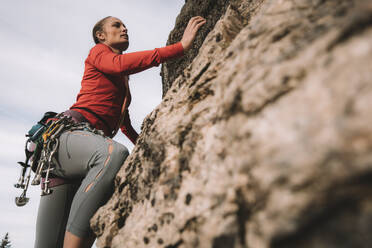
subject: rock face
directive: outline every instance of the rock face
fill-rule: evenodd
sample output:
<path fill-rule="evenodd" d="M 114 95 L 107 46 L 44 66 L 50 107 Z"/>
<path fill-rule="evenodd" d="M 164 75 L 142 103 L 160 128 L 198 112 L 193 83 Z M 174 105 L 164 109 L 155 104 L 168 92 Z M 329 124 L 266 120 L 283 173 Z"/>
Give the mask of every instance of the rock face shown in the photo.
<path fill-rule="evenodd" d="M 98 247 L 158 247 L 171 248 L 202 247 L 221 248 L 342 247 L 370 247 L 372 242 L 372 128 L 372 6 L 368 0 L 257 0 L 206 1 L 188 0 L 177 20 L 176 28 L 169 37 L 171 41 L 177 40 L 190 17 L 201 14 L 211 18 L 197 40 L 195 50 L 183 59 L 171 62 L 162 67 L 165 93 L 162 103 L 145 119 L 139 140 L 116 178 L 116 190 L 111 200 L 96 213 L 90 224 L 98 236 Z"/>
<path fill-rule="evenodd" d="M 213 28 L 216 23 L 225 12 L 230 2 L 227 0 L 194 0 L 192 1 L 188 1 L 183 7 L 176 21 L 175 27 L 169 36 L 167 44 L 173 44 L 181 40 L 184 31 L 190 18 L 194 16 L 203 16 L 208 22 L 200 29 L 196 38 L 193 44 L 193 49 L 192 49 L 180 59 L 169 61 L 163 64 L 161 69 L 161 73 L 163 84 L 163 97 L 171 86 L 173 82 L 183 71 L 197 55 L 202 44 L 208 34 Z"/>

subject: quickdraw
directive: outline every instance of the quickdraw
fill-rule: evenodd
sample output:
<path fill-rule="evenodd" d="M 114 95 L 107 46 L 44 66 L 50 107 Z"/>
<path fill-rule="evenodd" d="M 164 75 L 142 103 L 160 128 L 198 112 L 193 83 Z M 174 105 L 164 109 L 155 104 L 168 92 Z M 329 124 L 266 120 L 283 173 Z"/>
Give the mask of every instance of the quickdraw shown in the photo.
<path fill-rule="evenodd" d="M 17 184 L 13 185 L 17 188 L 22 188 L 23 192 L 20 197 L 16 197 L 15 201 L 17 206 L 24 206 L 30 199 L 26 197 L 26 193 L 30 179 L 31 174 L 31 170 L 35 170 L 35 175 L 30 185 L 39 185 L 41 182 L 41 178 L 44 178 L 41 196 L 52 194 L 52 191 L 49 187 L 50 179 L 49 181 L 50 174 L 55 168 L 55 164 L 57 161 L 55 158 L 59 145 L 59 138 L 63 132 L 68 131 L 83 130 L 104 136 L 103 131 L 92 128 L 88 123 L 84 122 L 78 123 L 74 122 L 70 116 L 67 116 L 60 114 L 55 117 L 57 119 L 46 125 L 40 122 L 36 125 L 40 125 L 40 127 L 31 129 L 31 130 L 35 129 L 34 133 L 38 133 L 38 136 L 32 135 L 28 135 L 29 138 L 26 142 L 26 146 L 25 150 L 26 154 L 26 158 L 25 162 L 17 162 L 23 167 L 20 178 Z M 32 141 L 36 143 L 36 148 L 34 152 L 30 152 L 27 148 L 28 144 Z M 28 165 L 28 162 L 33 155 L 34 159 L 32 166 Z M 30 168 L 27 176 L 25 181 L 25 176 L 27 168 Z"/>

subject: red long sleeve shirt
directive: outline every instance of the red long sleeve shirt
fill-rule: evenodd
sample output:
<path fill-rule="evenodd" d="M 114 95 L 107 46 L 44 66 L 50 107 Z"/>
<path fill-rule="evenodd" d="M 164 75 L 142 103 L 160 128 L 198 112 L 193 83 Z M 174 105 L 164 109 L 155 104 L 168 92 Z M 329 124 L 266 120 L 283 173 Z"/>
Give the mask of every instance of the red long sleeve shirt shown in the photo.
<path fill-rule="evenodd" d="M 181 42 L 164 47 L 152 50 L 122 54 L 116 54 L 106 44 L 98 44 L 92 48 L 85 62 L 85 69 L 81 85 L 81 89 L 77 97 L 76 103 L 72 105 L 70 109 L 80 112 L 95 128 L 103 130 L 106 135 L 112 137 L 116 132 L 120 121 L 122 118 L 120 129 L 134 144 L 138 136 L 131 124 L 128 111 L 128 107 L 131 101 L 131 96 L 128 84 L 128 75 L 133 74 L 158 65 L 163 62 L 170 59 L 182 56 L 184 53 Z M 97 119 L 96 114 L 101 117 Z M 89 112 L 93 111 L 96 115 Z"/>

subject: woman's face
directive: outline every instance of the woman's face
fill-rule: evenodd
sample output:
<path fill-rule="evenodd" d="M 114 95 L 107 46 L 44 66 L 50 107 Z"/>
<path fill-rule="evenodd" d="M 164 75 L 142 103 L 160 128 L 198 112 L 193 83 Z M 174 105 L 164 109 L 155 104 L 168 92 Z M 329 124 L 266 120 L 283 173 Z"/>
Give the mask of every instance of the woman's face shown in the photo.
<path fill-rule="evenodd" d="M 103 26 L 103 32 L 98 32 L 97 36 L 102 42 L 103 43 L 113 48 L 120 50 L 121 52 L 126 50 L 128 48 L 129 44 L 129 37 L 127 33 L 128 31 L 126 27 L 122 22 L 122 21 L 117 18 L 113 17 L 109 17 L 105 22 Z"/>

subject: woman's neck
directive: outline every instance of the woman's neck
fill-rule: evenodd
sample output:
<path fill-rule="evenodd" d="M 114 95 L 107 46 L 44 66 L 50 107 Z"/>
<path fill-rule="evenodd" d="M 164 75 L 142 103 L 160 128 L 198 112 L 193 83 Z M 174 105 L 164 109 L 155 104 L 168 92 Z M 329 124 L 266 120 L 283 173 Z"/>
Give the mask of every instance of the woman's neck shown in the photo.
<path fill-rule="evenodd" d="M 111 46 L 109 46 L 114 53 L 118 54 L 122 54 L 122 51 L 119 49 L 115 48 Z"/>
<path fill-rule="evenodd" d="M 109 47 L 114 53 L 118 54 L 122 54 L 123 51 L 119 49 L 109 45 L 103 42 L 102 44 L 103 44 Z"/>

